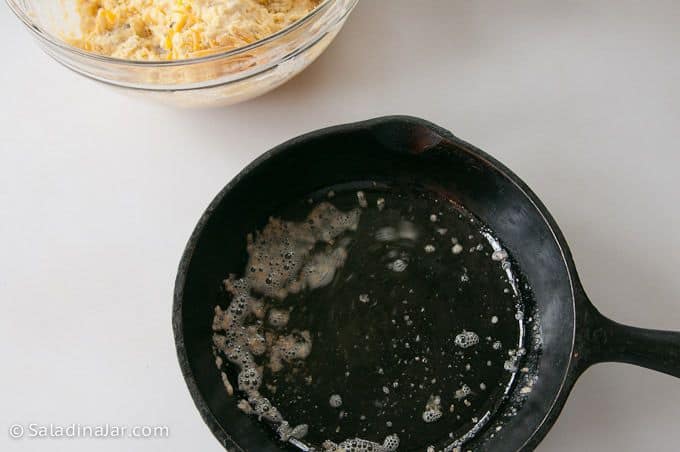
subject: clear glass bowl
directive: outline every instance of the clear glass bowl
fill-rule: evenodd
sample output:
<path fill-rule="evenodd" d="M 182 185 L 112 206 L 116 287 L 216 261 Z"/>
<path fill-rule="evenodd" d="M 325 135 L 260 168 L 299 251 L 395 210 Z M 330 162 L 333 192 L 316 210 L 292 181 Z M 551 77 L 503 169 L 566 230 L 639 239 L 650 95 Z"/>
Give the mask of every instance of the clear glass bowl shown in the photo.
<path fill-rule="evenodd" d="M 91 53 L 69 45 L 60 37 L 78 30 L 78 18 L 73 0 L 6 0 L 9 6 L 34 35 L 45 52 L 69 69 L 87 77 L 135 94 L 182 106 L 200 106 L 227 105 L 253 98 L 273 89 L 298 74 L 320 55 L 335 37 L 358 0 L 324 0 L 318 7 L 296 23 L 266 38 L 241 48 L 198 58 L 169 61 L 135 61 L 118 59 Z"/>

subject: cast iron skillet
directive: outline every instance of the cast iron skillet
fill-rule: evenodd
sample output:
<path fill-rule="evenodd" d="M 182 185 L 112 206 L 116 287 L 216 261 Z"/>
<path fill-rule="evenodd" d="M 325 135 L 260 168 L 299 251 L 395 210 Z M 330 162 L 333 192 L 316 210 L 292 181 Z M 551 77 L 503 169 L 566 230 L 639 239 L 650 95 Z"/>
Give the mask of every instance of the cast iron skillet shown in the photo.
<path fill-rule="evenodd" d="M 393 116 L 319 130 L 291 140 L 266 153 L 247 167 L 218 194 L 200 220 L 189 241 L 179 267 L 174 296 L 173 325 L 179 362 L 190 392 L 204 420 L 222 445 L 229 450 L 261 452 L 297 449 L 276 441 L 264 425 L 241 413 L 224 389 L 211 352 L 211 323 L 220 283 L 228 274 L 242 271 L 245 261 L 245 236 L 266 224 L 268 216 L 280 206 L 327 186 L 359 180 L 378 180 L 409 183 L 413 182 L 438 187 L 490 226 L 515 258 L 532 288 L 541 320 L 543 344 L 538 363 L 538 381 L 518 414 L 510 418 L 500 432 L 483 431 L 464 448 L 478 450 L 532 450 L 546 434 L 557 418 L 574 383 L 584 370 L 596 363 L 610 361 L 630 363 L 680 377 L 680 333 L 647 330 L 621 325 L 603 317 L 589 301 L 579 281 L 569 249 L 553 218 L 535 194 L 509 169 L 482 151 L 454 137 L 451 133 L 423 120 L 411 117 Z"/>

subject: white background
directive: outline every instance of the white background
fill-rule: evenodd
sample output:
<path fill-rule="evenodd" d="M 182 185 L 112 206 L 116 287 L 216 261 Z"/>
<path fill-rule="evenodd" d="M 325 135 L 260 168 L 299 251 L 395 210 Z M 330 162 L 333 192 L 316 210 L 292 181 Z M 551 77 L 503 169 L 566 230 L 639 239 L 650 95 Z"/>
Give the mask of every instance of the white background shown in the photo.
<path fill-rule="evenodd" d="M 680 219 L 678 178 L 680 174 L 680 1 L 462 1 L 362 0 L 335 43 L 311 68 L 279 90 L 243 105 L 215 110 L 176 110 L 124 96 L 67 71 L 44 55 L 5 6 L 0 7 L 0 52 L 4 62 L 0 70 L 0 328 L 0 450 L 19 451 L 103 450 L 116 451 L 221 451 L 195 410 L 182 379 L 175 358 L 170 315 L 175 271 L 186 240 L 207 203 L 245 164 L 267 149 L 298 134 L 328 125 L 388 114 L 415 114 L 437 123 L 502 160 L 530 184 L 552 211 L 571 245 L 585 288 L 602 312 L 618 320 L 651 328 L 680 329 Z M 539 449 L 543 451 L 676 451 L 680 446 L 680 380 L 638 368 L 614 364 L 594 367 L 577 383 L 560 419 Z M 156 440 L 9 440 L 5 430 L 13 423 L 167 424 L 172 438 Z"/>

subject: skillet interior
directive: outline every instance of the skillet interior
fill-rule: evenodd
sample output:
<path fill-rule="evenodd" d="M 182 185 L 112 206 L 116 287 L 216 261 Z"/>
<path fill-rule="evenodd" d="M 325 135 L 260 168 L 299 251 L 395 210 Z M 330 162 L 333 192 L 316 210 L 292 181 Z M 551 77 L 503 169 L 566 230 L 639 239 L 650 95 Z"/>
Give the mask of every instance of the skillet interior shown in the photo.
<path fill-rule="evenodd" d="M 245 235 L 265 225 L 270 214 L 290 201 L 327 186 L 355 181 L 371 180 L 422 185 L 442 193 L 462 205 L 492 228 L 516 260 L 532 289 L 541 318 L 543 346 L 538 364 L 538 380 L 518 414 L 509 418 L 502 430 L 483 432 L 470 446 L 477 450 L 515 450 L 524 447 L 551 412 L 560 411 L 553 403 L 569 386 L 568 374 L 574 339 L 574 298 L 570 271 L 573 267 L 567 251 L 560 246 L 561 237 L 538 200 L 511 172 L 487 155 L 431 124 L 413 118 L 391 117 L 318 131 L 290 141 L 267 153 L 248 167 L 217 196 L 200 221 L 187 247 L 177 279 L 173 320 L 180 362 L 191 393 L 205 421 L 225 447 L 248 451 L 277 451 L 282 449 L 263 425 L 242 414 L 225 392 L 211 352 L 211 323 L 221 281 L 230 273 L 240 273 L 246 262 Z"/>

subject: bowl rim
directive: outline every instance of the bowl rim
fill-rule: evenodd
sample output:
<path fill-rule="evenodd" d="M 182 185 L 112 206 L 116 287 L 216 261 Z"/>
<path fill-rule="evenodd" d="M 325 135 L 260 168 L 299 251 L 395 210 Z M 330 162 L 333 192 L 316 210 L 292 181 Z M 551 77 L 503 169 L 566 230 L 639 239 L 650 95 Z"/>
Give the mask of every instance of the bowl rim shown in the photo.
<path fill-rule="evenodd" d="M 50 45 L 83 58 L 109 64 L 133 66 L 149 68 L 165 67 L 186 66 L 208 62 L 240 55 L 275 41 L 299 29 L 328 10 L 331 6 L 344 3 L 343 17 L 356 6 L 359 0 L 322 0 L 319 5 L 302 18 L 282 29 L 262 39 L 241 47 L 201 57 L 171 60 L 132 60 L 112 57 L 83 50 L 67 43 L 37 24 L 16 0 L 5 0 L 9 7 L 13 12 L 24 24 L 33 33 L 41 40 Z"/>

